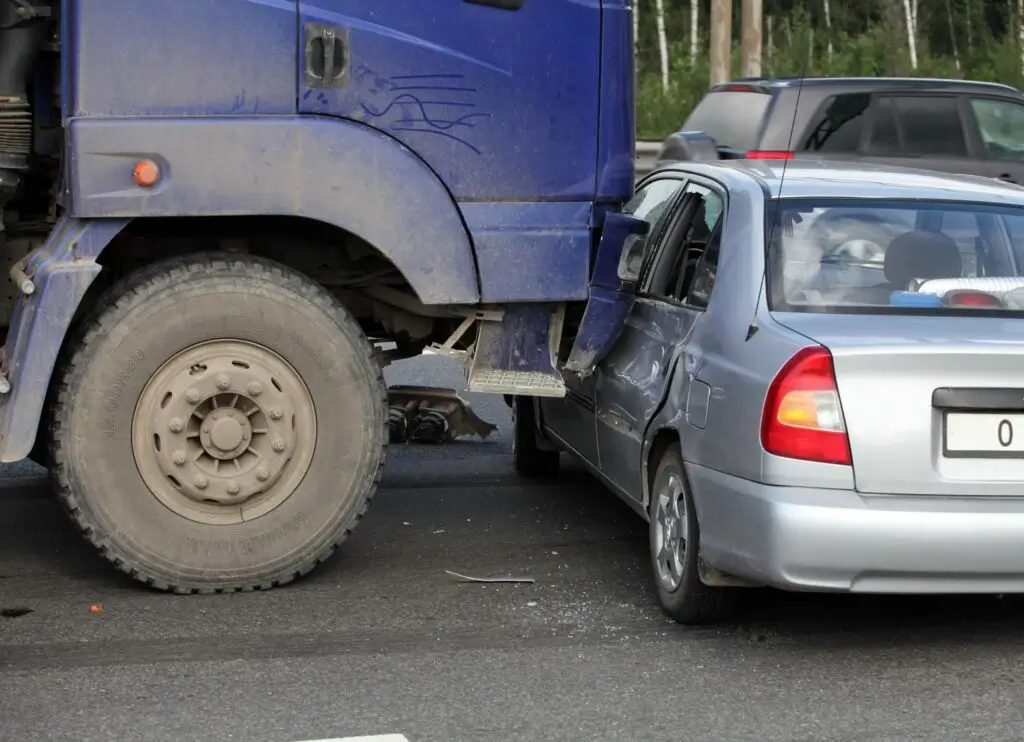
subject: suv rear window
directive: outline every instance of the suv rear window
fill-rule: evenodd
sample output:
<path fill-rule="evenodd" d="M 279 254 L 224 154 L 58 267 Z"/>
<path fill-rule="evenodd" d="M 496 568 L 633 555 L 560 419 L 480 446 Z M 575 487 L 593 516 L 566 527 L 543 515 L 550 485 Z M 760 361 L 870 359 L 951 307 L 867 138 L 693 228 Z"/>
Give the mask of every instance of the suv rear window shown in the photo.
<path fill-rule="evenodd" d="M 770 94 L 752 90 L 715 90 L 706 95 L 693 111 L 683 126 L 683 131 L 701 131 L 711 136 L 719 147 L 748 151 L 756 148 L 758 136 L 765 113 L 772 98 Z"/>
<path fill-rule="evenodd" d="M 948 202 L 852 199 L 781 199 L 768 211 L 775 216 L 769 244 L 769 301 L 774 310 L 853 313 L 866 311 L 900 313 L 922 309 L 953 312 L 964 311 L 962 291 L 984 292 L 987 296 L 969 298 L 985 308 L 1024 310 L 1024 284 L 1010 237 L 1024 220 L 1024 208 L 979 204 L 961 204 Z"/>

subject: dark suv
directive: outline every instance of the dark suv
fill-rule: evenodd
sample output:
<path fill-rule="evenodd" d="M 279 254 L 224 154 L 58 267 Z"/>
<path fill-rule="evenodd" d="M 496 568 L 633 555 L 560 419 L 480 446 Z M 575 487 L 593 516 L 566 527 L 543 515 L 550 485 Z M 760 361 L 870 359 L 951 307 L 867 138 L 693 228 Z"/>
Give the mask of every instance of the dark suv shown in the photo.
<path fill-rule="evenodd" d="M 671 161 L 708 158 L 789 159 L 806 157 L 861 161 L 991 177 L 1014 183 L 1024 183 L 1024 94 L 1009 86 L 985 82 L 901 78 L 789 78 L 734 81 L 713 87 L 693 111 L 679 132 L 666 138 L 658 158 L 660 164 Z"/>

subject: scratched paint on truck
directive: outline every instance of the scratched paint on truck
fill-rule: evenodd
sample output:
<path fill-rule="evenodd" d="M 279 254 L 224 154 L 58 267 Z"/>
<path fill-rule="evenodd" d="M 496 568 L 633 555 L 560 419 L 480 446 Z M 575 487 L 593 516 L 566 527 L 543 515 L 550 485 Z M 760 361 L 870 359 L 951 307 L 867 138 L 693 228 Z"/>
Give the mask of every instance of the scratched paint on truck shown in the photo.
<path fill-rule="evenodd" d="M 300 88 L 300 111 L 356 119 L 387 132 L 421 156 L 446 183 L 457 200 L 521 201 L 546 200 L 591 200 L 595 194 L 597 172 L 602 8 L 600 0 L 528 0 L 518 12 L 454 0 L 389 0 L 385 8 L 379 0 L 300 0 L 300 24 L 320 22 L 348 30 L 352 68 L 347 85 L 325 89 Z"/>

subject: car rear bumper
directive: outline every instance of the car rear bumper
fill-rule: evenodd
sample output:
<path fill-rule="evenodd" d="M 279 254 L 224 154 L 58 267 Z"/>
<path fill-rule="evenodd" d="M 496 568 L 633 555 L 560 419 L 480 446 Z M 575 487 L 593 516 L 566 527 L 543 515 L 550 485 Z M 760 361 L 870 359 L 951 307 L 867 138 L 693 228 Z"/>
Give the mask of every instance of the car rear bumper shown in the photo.
<path fill-rule="evenodd" d="M 903 496 L 863 496 L 854 491 L 771 486 L 744 480 L 690 464 L 687 469 L 699 517 L 703 557 L 720 570 L 746 579 L 789 590 L 883 593 L 1001 593 L 1024 592 L 1024 498 L 946 498 Z"/>

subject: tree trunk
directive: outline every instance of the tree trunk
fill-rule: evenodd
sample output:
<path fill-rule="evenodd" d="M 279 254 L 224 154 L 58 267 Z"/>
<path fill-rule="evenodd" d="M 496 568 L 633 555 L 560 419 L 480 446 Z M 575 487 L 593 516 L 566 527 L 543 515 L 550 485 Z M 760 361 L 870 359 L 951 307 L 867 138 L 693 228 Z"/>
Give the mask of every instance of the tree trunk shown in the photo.
<path fill-rule="evenodd" d="M 946 7 L 948 24 L 951 44 L 954 60 L 955 67 L 958 73 L 961 72 L 961 64 L 954 24 L 952 5 L 952 0 L 946 0 Z"/>
<path fill-rule="evenodd" d="M 808 27 L 808 36 L 807 59 L 805 71 L 802 76 L 810 76 L 813 74 L 814 66 L 814 32 L 813 27 Z"/>
<path fill-rule="evenodd" d="M 967 52 L 969 56 L 972 55 L 974 42 L 973 35 L 973 8 L 971 0 L 966 0 L 965 11 L 966 26 L 967 46 Z"/>
<path fill-rule="evenodd" d="M 741 11 L 741 77 L 761 77 L 762 40 L 762 29 L 763 9 L 762 0 L 742 0 Z"/>
<path fill-rule="evenodd" d="M 656 23 L 659 47 L 662 83 L 663 91 L 667 92 L 669 87 L 669 64 L 667 40 L 665 25 L 664 0 L 655 0 Z"/>
<path fill-rule="evenodd" d="M 916 71 L 918 67 L 917 51 L 916 46 L 916 26 L 914 16 L 915 11 L 912 5 L 916 6 L 916 0 L 902 0 L 905 18 L 907 37 L 908 50 L 912 69 Z M 1024 0 L 1018 0 L 1019 3 Z"/>
<path fill-rule="evenodd" d="M 1024 0 L 1018 0 L 1017 9 L 1017 31 L 1018 47 L 1021 60 L 1021 74 L 1024 75 Z"/>
<path fill-rule="evenodd" d="M 712 86 L 728 81 L 731 77 L 732 11 L 732 0 L 711 0 L 709 72 L 710 82 Z"/>
<path fill-rule="evenodd" d="M 633 37 L 634 55 L 638 54 L 639 44 L 639 19 L 640 15 L 639 8 L 640 0 L 633 0 Z"/>
<path fill-rule="evenodd" d="M 696 65 L 698 50 L 699 12 L 699 0 L 690 0 L 690 58 L 691 68 Z"/>
<path fill-rule="evenodd" d="M 823 0 L 824 10 L 824 18 L 827 41 L 827 58 L 830 63 L 833 55 L 832 30 L 831 15 L 830 0 Z"/>
<path fill-rule="evenodd" d="M 766 20 L 766 59 L 768 75 L 774 76 L 773 53 L 774 44 L 773 25 L 773 16 L 768 16 Z"/>

